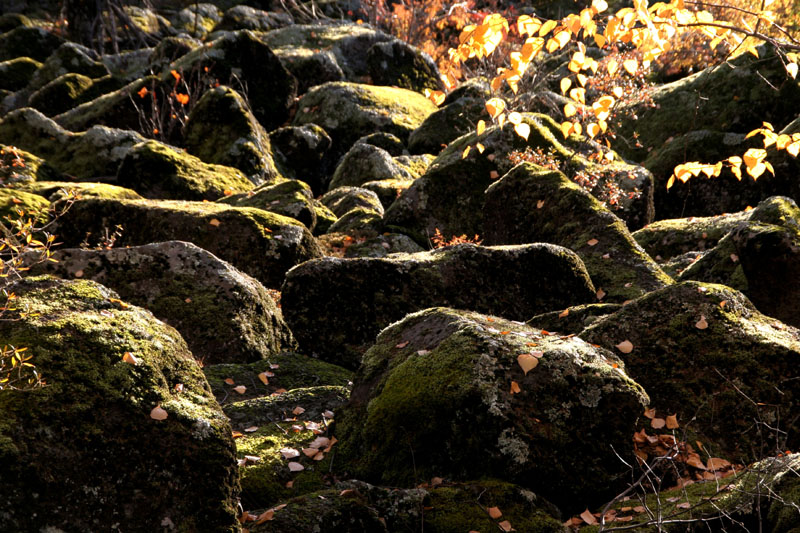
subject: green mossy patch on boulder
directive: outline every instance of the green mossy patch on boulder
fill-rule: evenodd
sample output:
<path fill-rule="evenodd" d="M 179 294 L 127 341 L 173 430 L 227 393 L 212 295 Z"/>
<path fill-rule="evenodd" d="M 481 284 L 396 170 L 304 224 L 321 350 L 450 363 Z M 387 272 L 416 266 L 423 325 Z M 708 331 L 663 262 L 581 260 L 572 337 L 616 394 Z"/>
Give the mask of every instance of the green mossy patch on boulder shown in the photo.
<path fill-rule="evenodd" d="M 342 233 L 354 236 L 356 235 L 374 237 L 383 232 L 384 227 L 382 214 L 378 213 L 372 209 L 361 207 L 356 207 L 347 212 L 337 219 L 328 229 L 328 233 Z"/>
<path fill-rule="evenodd" d="M 356 377 L 350 403 L 337 414 L 336 436 L 339 440 L 336 467 L 366 481 L 405 486 L 436 476 L 471 480 L 485 475 L 520 484 L 571 512 L 612 493 L 624 481 L 619 477 L 626 468 L 614 454 L 628 449 L 635 422 L 647 403 L 647 394 L 620 369 L 611 366 L 619 360 L 610 352 L 593 347 L 579 339 L 551 337 L 525 325 L 490 316 L 444 308 L 434 308 L 410 315 L 384 330 L 366 355 Z M 524 373 L 517 359 L 523 353 L 539 363 Z M 613 409 L 615 417 L 597 417 L 605 409 Z M 518 383 L 520 393 L 510 393 L 512 380 Z"/>
<path fill-rule="evenodd" d="M 480 247 L 466 244 L 413 254 L 397 254 L 384 258 L 341 259 L 330 257 L 307 262 L 289 271 L 282 292 L 282 307 L 285 317 L 303 350 L 350 368 L 357 368 L 363 353 L 372 343 L 380 330 L 409 313 L 432 306 L 443 305 L 501 315 L 513 320 L 525 320 L 537 314 L 595 300 L 595 292 L 584 266 L 575 254 L 563 248 L 546 244 L 494 247 Z"/>
<path fill-rule="evenodd" d="M 371 191 L 358 187 L 342 186 L 331 190 L 325 194 L 320 198 L 320 202 L 328 208 L 338 217 L 344 216 L 348 212 L 354 209 L 361 208 L 383 215 L 383 207 L 377 195 Z"/>
<path fill-rule="evenodd" d="M 205 163 L 198 158 L 152 139 L 135 145 L 128 150 L 117 171 L 117 181 L 119 185 L 133 189 L 146 198 L 199 201 L 204 200 L 214 201 L 229 193 L 250 191 L 255 185 L 240 171 L 228 166 Z"/>
<path fill-rule="evenodd" d="M 367 182 L 381 180 L 401 180 L 410 181 L 417 177 L 413 175 L 405 168 L 397 163 L 387 151 L 382 148 L 369 144 L 358 142 L 344 156 L 335 171 L 329 186 L 329 191 L 343 186 L 358 187 Z"/>
<path fill-rule="evenodd" d="M 354 143 L 363 135 L 381 131 L 391 133 L 406 142 L 410 133 L 415 129 L 436 109 L 435 105 L 421 94 L 405 89 L 390 87 L 381 87 L 345 82 L 331 82 L 311 88 L 298 102 L 298 111 L 291 124 L 298 126 L 309 123 L 314 123 L 322 126 L 332 139 L 332 157 L 337 158 L 347 152 Z"/>
<path fill-rule="evenodd" d="M 4 227 L 9 227 L 7 220 L 17 220 L 22 218 L 35 220 L 36 225 L 41 226 L 47 223 L 51 205 L 47 199 L 39 195 L 15 189 L 0 188 L 0 220 Z"/>
<path fill-rule="evenodd" d="M 122 235 L 116 242 L 117 246 L 134 246 L 163 241 L 178 240 L 188 241 L 210 252 L 260 281 L 267 287 L 278 288 L 283 283 L 284 275 L 289 268 L 309 259 L 321 256 L 321 250 L 313 237 L 304 226 L 292 219 L 258 209 L 233 207 L 215 203 L 143 200 L 82 199 L 75 202 L 58 223 L 54 231 L 66 245 L 76 247 L 86 239 L 87 232 L 91 232 L 90 241 L 95 240 L 118 225 L 123 227 Z"/>
<path fill-rule="evenodd" d="M 581 338 L 617 352 L 625 362 L 629 375 L 648 390 L 653 407 L 677 415 L 679 421 L 704 437 L 703 441 L 710 450 L 717 447 L 730 459 L 763 457 L 764 450 L 775 449 L 773 427 L 780 426 L 782 445 L 797 449 L 800 438 L 795 420 L 789 413 L 796 412 L 800 391 L 792 372 L 800 356 L 800 331 L 760 313 L 744 295 L 725 286 L 695 282 L 682 282 L 651 293 L 598 320 L 579 334 Z M 627 340 L 634 346 L 630 353 L 622 353 L 616 346 Z M 753 420 L 763 420 L 767 425 L 753 424 Z"/>
<path fill-rule="evenodd" d="M 238 482 L 230 425 L 211 394 L 202 372 L 178 333 L 141 308 L 122 305 L 115 293 L 93 282 L 28 278 L 11 286 L 20 308 L 30 312 L 25 318 L 0 323 L 2 342 L 29 349 L 34 363 L 48 385 L 28 392 L 5 390 L 0 395 L 0 460 L 4 466 L 4 482 L 0 488 L 4 505 L 0 513 L 4 526 L 16 531 L 63 530 L 110 530 L 122 523 L 135 523 L 137 527 L 156 532 L 167 519 L 179 529 L 234 533 L 239 530 L 235 519 Z M 167 419 L 155 421 L 149 414 L 158 405 L 167 412 Z M 139 362 L 135 365 L 122 361 L 125 352 L 133 354 Z"/>
<path fill-rule="evenodd" d="M 414 253 L 425 251 L 411 239 L 405 235 L 399 234 L 386 233 L 372 238 L 357 241 L 346 248 L 345 253 L 345 257 L 352 258 L 373 258 L 384 257 L 394 253 Z"/>
<path fill-rule="evenodd" d="M 485 103 L 488 97 L 484 99 L 478 98 L 461 98 L 442 107 L 432 114 L 416 129 L 409 136 L 408 144 L 410 152 L 416 154 L 438 154 L 453 140 L 474 130 L 475 126 L 479 120 L 483 120 L 490 124 L 491 118 L 485 108 Z"/>
<path fill-rule="evenodd" d="M 255 118 L 244 98 L 236 91 L 228 87 L 220 86 L 206 91 L 192 110 L 187 121 L 184 132 L 186 150 L 206 162 L 234 167 L 240 170 L 256 185 L 266 182 L 273 182 L 280 178 L 280 174 L 273 161 L 272 150 L 268 134 Z"/>
<path fill-rule="evenodd" d="M 75 73 L 67 73 L 57 78 L 32 94 L 29 100 L 29 105 L 48 116 L 52 116 L 66 111 L 87 100 L 81 97 L 93 86 L 93 80 L 87 76 Z"/>
<path fill-rule="evenodd" d="M 220 198 L 217 202 L 229 205 L 241 207 L 254 207 L 296 219 L 313 232 L 317 224 L 317 205 L 313 198 L 311 188 L 304 182 L 297 180 L 286 180 L 275 184 L 263 185 L 246 193 L 236 194 Z"/>
<path fill-rule="evenodd" d="M 122 200 L 129 199 L 143 199 L 140 195 L 131 189 L 103 183 L 85 182 L 47 181 L 37 181 L 23 184 L 15 188 L 36 194 L 46 198 L 52 202 L 67 198 L 72 192 L 76 196 L 82 198 L 97 198 L 118 199 Z"/>
<path fill-rule="evenodd" d="M 608 210 L 595 198 L 558 171 L 544 170 L 530 163 L 522 163 L 487 189 L 483 214 L 486 231 L 484 236 L 486 244 L 516 244 L 534 242 L 549 242 L 574 250 L 583 260 L 596 288 L 604 291 L 606 301 L 619 303 L 665 286 L 673 282 L 634 240 L 623 221 Z"/>
<path fill-rule="evenodd" d="M 66 249 L 55 251 L 52 257 L 59 262 L 40 265 L 34 271 L 51 273 L 60 277 L 90 279 L 114 289 L 125 301 L 148 308 L 156 317 L 179 330 L 195 357 L 205 364 L 228 362 L 248 362 L 266 358 L 283 350 L 295 348 L 295 341 L 271 297 L 259 282 L 209 253 L 188 242 L 172 241 L 141 246 L 96 250 Z"/>
<path fill-rule="evenodd" d="M 396 39 L 375 44 L 368 50 L 366 59 L 371 82 L 378 85 L 394 86 L 411 90 L 424 94 L 426 89 L 431 91 L 444 90 L 444 88 L 437 65 L 428 55 L 423 53 L 415 47 L 401 40 Z"/>
<path fill-rule="evenodd" d="M 28 57 L 19 57 L 0 62 L 0 89 L 7 90 L 13 92 L 23 88 L 29 83 L 33 73 L 41 67 L 42 63 Z"/>
<path fill-rule="evenodd" d="M 306 124 L 299 127 L 286 126 L 271 132 L 270 137 L 272 144 L 275 149 L 276 161 L 283 175 L 288 178 L 294 178 L 304 181 L 310 185 L 315 196 L 326 192 L 329 179 L 329 170 L 332 170 L 334 162 L 328 155 L 328 151 L 331 145 L 331 140 L 325 130 L 315 124 Z"/>
<path fill-rule="evenodd" d="M 223 15 L 219 23 L 214 27 L 214 31 L 231 31 L 240 30 L 267 31 L 289 26 L 294 23 L 293 17 L 288 13 L 273 11 L 266 11 L 245 5 L 237 5 L 226 10 Z"/>

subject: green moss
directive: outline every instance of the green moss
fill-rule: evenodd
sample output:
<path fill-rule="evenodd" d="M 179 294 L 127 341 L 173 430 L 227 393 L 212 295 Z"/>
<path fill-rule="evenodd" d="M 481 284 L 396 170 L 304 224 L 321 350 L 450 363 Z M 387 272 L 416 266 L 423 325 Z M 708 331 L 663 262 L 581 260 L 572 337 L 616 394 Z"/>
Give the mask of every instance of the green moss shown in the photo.
<path fill-rule="evenodd" d="M 27 217 L 32 217 L 38 226 L 42 226 L 48 221 L 50 208 L 50 202 L 41 196 L 19 190 L 0 188 L 0 217 L 6 225 L 6 219 L 16 220 L 20 218 L 20 211 L 24 212 Z"/>
<path fill-rule="evenodd" d="M 697 217 L 663 220 L 656 221 L 633 233 L 634 238 L 655 260 L 667 260 L 690 251 L 702 251 L 712 249 L 728 232 L 747 219 L 749 214 L 745 212 L 709 217 Z"/>
<path fill-rule="evenodd" d="M 13 92 L 24 88 L 29 82 L 34 72 L 42 66 L 42 63 L 28 57 L 18 57 L 6 61 L 0 62 L 0 89 L 7 90 Z"/>
<path fill-rule="evenodd" d="M 317 209 L 314 203 L 310 187 L 304 182 L 297 180 L 286 180 L 278 183 L 262 186 L 243 194 L 237 194 L 224 197 L 217 201 L 229 205 L 244 207 L 254 207 L 296 219 L 307 227 L 311 231 L 315 230 L 317 222 Z"/>
<path fill-rule="evenodd" d="M 17 189 L 30 192 L 47 198 L 52 202 L 66 198 L 70 191 L 76 193 L 79 197 L 84 198 L 130 199 L 143 199 L 140 195 L 133 190 L 118 186 L 109 184 L 90 182 L 44 181 L 29 182 L 16 188 Z"/>
<path fill-rule="evenodd" d="M 87 100 L 81 97 L 92 87 L 94 82 L 91 78 L 77 73 L 66 73 L 45 85 L 30 96 L 29 105 L 48 116 L 52 116 L 66 111 Z"/>

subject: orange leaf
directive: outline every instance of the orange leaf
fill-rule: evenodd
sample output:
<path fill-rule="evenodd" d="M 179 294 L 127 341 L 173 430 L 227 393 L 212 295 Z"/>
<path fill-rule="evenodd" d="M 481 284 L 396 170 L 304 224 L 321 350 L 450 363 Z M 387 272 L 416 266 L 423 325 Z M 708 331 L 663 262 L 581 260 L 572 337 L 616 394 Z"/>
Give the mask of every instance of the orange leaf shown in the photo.
<path fill-rule="evenodd" d="M 499 523 L 498 522 L 498 526 L 504 531 L 507 532 L 514 531 L 513 527 L 512 527 L 510 522 L 507 520 Z"/>
<path fill-rule="evenodd" d="M 401 349 L 406 347 L 409 343 L 409 341 L 403 341 L 405 342 L 398 343 L 395 347 Z"/>
<path fill-rule="evenodd" d="M 523 370 L 524 374 L 527 374 L 531 370 L 535 368 L 539 363 L 539 359 L 529 353 L 524 353 L 517 356 L 517 361 L 520 366 Z"/>
<path fill-rule="evenodd" d="M 502 516 L 502 512 L 500 511 L 498 507 L 490 507 L 489 509 L 488 507 L 488 512 L 491 518 L 493 519 L 497 519 L 501 517 Z"/>
<path fill-rule="evenodd" d="M 600 242 L 597 239 L 593 238 L 587 241 L 587 245 L 592 246 L 594 246 Z"/>
<path fill-rule="evenodd" d="M 148 89 L 146 87 L 142 87 L 137 93 L 140 98 L 144 98 L 148 93 Z"/>
<path fill-rule="evenodd" d="M 582 513 L 580 515 L 581 519 L 583 519 L 585 523 L 586 523 L 590 525 L 596 525 L 597 521 L 593 514 L 587 509 Z"/>
<path fill-rule="evenodd" d="M 189 100 L 189 95 L 187 94 L 179 93 L 175 95 L 176 100 L 182 105 L 184 105 L 188 104 Z"/>
<path fill-rule="evenodd" d="M 235 383 L 235 381 L 231 378 L 230 377 L 224 379 L 224 382 L 229 385 L 234 385 Z"/>
<path fill-rule="evenodd" d="M 167 411 L 163 409 L 159 404 L 151 410 L 150 415 L 151 418 L 158 421 L 165 420 L 168 416 Z"/>
<path fill-rule="evenodd" d="M 696 328 L 699 329 L 703 330 L 708 328 L 708 323 L 706 320 L 705 316 L 701 315 L 701 317 L 695 325 Z"/>
<path fill-rule="evenodd" d="M 125 352 L 122 360 L 128 364 L 137 365 L 140 363 L 140 360 L 134 356 L 129 352 Z"/>
<path fill-rule="evenodd" d="M 515 394 L 521 392 L 519 385 L 516 381 L 512 381 L 511 384 L 510 390 L 510 394 Z"/>
<path fill-rule="evenodd" d="M 273 519 L 274 515 L 274 511 L 273 509 L 269 509 L 257 517 L 256 521 L 256 525 L 259 525 L 264 523 Z"/>
<path fill-rule="evenodd" d="M 171 75 L 175 78 L 176 81 L 179 81 L 181 77 L 181 75 L 174 69 L 170 71 Z"/>
<path fill-rule="evenodd" d="M 560 313 L 559 313 L 558 317 L 561 318 L 567 317 L 569 314 L 569 310 L 568 308 L 566 309 Z"/>
<path fill-rule="evenodd" d="M 694 453 L 689 455 L 688 459 L 686 461 L 687 464 L 695 468 L 702 470 L 708 470 L 700 458 L 698 454 Z"/>
<path fill-rule="evenodd" d="M 670 415 L 666 417 L 666 427 L 669 429 L 676 429 L 680 427 L 676 415 Z"/>
<path fill-rule="evenodd" d="M 269 385 L 269 380 L 266 373 L 264 372 L 262 372 L 258 374 L 258 378 L 261 380 L 264 385 Z"/>
<path fill-rule="evenodd" d="M 655 429 L 660 429 L 664 427 L 666 423 L 664 419 L 662 418 L 653 418 L 651 421 L 651 427 Z"/>
<path fill-rule="evenodd" d="M 214 218 L 212 218 L 209 222 L 209 224 L 213 226 L 218 227 L 221 223 L 218 219 Z"/>
<path fill-rule="evenodd" d="M 644 416 L 649 419 L 653 419 L 655 416 L 656 412 L 655 408 L 651 408 L 646 410 L 645 409 Z"/>

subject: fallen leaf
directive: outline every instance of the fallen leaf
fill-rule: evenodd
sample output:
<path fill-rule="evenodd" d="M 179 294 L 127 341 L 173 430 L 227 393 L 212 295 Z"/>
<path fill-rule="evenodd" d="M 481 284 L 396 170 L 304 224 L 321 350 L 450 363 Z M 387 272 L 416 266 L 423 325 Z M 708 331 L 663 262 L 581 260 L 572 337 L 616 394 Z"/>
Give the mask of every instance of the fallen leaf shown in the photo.
<path fill-rule="evenodd" d="M 520 367 L 522 368 L 525 375 L 539 364 L 538 358 L 529 353 L 524 353 L 517 356 L 517 361 Z"/>
<path fill-rule="evenodd" d="M 707 469 L 713 471 L 725 469 L 731 466 L 730 462 L 724 459 L 720 458 L 709 458 L 707 464 Z"/>
<path fill-rule="evenodd" d="M 256 525 L 259 525 L 272 520 L 274 516 L 274 511 L 273 509 L 269 509 L 257 517 L 256 521 Z"/>
<path fill-rule="evenodd" d="M 501 517 L 502 516 L 502 512 L 500 511 L 498 507 L 490 507 L 489 509 L 488 507 L 488 512 L 491 518 L 493 519 L 497 519 Z"/>
<path fill-rule="evenodd" d="M 539 200 L 537 203 L 537 209 L 541 209 L 544 206 L 545 202 L 544 200 Z"/>
<path fill-rule="evenodd" d="M 619 351 L 626 354 L 631 353 L 634 347 L 632 343 L 628 340 L 627 340 L 620 342 L 616 347 Z"/>
<path fill-rule="evenodd" d="M 302 451 L 304 455 L 305 455 L 310 458 L 314 457 L 320 451 L 316 448 L 304 448 Z"/>
<path fill-rule="evenodd" d="M 244 429 L 244 432 L 249 433 L 251 433 L 257 431 L 259 428 L 259 426 L 251 426 L 249 427 Z"/>
<path fill-rule="evenodd" d="M 590 525 L 596 525 L 597 521 L 593 514 L 587 509 L 582 513 L 580 514 L 580 518 L 584 520 L 584 522 Z"/>
<path fill-rule="evenodd" d="M 692 506 L 691 505 L 689 502 L 683 502 L 676 505 L 676 508 L 683 509 L 688 509 Z"/>
<path fill-rule="evenodd" d="M 602 289 L 598 289 L 596 293 L 596 296 L 598 300 L 602 300 L 606 295 L 607 293 L 601 288 Z"/>
<path fill-rule="evenodd" d="M 395 347 L 401 349 L 405 347 L 409 344 L 409 341 L 403 341 L 405 342 L 398 343 Z"/>
<path fill-rule="evenodd" d="M 519 385 L 516 381 L 512 381 L 511 383 L 510 390 L 510 394 L 515 394 L 521 392 Z"/>
<path fill-rule="evenodd" d="M 655 416 L 656 412 L 655 408 L 651 408 L 646 410 L 645 409 L 644 416 L 649 419 L 653 419 Z M 644 430 L 641 431 L 644 432 Z"/>
<path fill-rule="evenodd" d="M 312 448 L 316 448 L 317 449 L 328 446 L 330 444 L 330 440 L 329 438 L 320 436 L 320 437 L 315 438 L 308 446 Z"/>
<path fill-rule="evenodd" d="M 646 509 L 642 506 L 635 506 L 634 508 L 633 506 L 633 511 L 637 513 L 644 513 Z"/>
<path fill-rule="evenodd" d="M 559 318 L 563 318 L 569 315 L 569 309 L 565 309 L 565 310 L 561 312 L 558 316 Z"/>
<path fill-rule="evenodd" d="M 214 218 L 209 221 L 209 224 L 216 227 L 220 226 L 221 222 L 218 219 Z"/>
<path fill-rule="evenodd" d="M 739 261 L 739 259 L 738 255 L 734 254 L 730 254 L 730 259 L 735 263 Z"/>
<path fill-rule="evenodd" d="M 330 411 L 331 410 L 327 410 L 323 412 L 322 415 L 325 418 L 330 419 L 334 418 L 334 412 Z"/>
<path fill-rule="evenodd" d="M 269 385 L 269 381 L 268 377 L 265 372 L 262 372 L 258 374 L 258 377 L 263 384 L 265 385 Z"/>
<path fill-rule="evenodd" d="M 676 415 L 668 415 L 666 418 L 666 427 L 669 429 L 676 429 L 680 427 Z"/>
<path fill-rule="evenodd" d="M 324 453 L 320 451 L 315 455 L 312 458 L 312 460 L 316 461 L 320 461 L 324 459 Z"/>
<path fill-rule="evenodd" d="M 232 438 L 235 439 L 244 437 L 244 434 L 240 432 L 236 431 L 232 431 Z"/>
<path fill-rule="evenodd" d="M 294 481 L 292 479 L 285 484 L 286 489 L 287 488 L 292 488 L 293 486 Z"/>
<path fill-rule="evenodd" d="M 443 484 L 444 480 L 443 478 L 439 477 L 433 477 L 430 482 L 432 487 L 437 487 Z"/>
<path fill-rule="evenodd" d="M 510 522 L 506 520 L 497 524 L 503 531 L 507 532 L 514 531 L 513 527 L 512 527 Z"/>
<path fill-rule="evenodd" d="M 690 454 L 686 461 L 687 464 L 695 468 L 702 470 L 707 470 L 705 465 L 700 458 L 698 454 L 694 453 Z"/>
<path fill-rule="evenodd" d="M 168 412 L 159 405 L 152 409 L 150 413 L 150 417 L 155 420 L 160 420 L 158 421 L 165 420 L 168 416 Z"/>
<path fill-rule="evenodd" d="M 233 390 L 240 394 L 244 394 L 246 391 L 246 386 L 242 385 L 241 385 L 234 387 Z"/>
<path fill-rule="evenodd" d="M 134 356 L 129 352 L 125 352 L 122 357 L 123 362 L 133 365 L 138 365 L 140 362 L 140 360 Z"/>
<path fill-rule="evenodd" d="M 697 329 L 699 329 L 703 330 L 708 328 L 708 323 L 706 320 L 705 316 L 701 315 L 701 317 L 695 325 Z"/>
<path fill-rule="evenodd" d="M 491 172 L 490 170 L 490 178 L 491 180 L 495 180 L 499 178 L 499 174 L 496 170 L 492 170 Z"/>
<path fill-rule="evenodd" d="M 293 414 L 296 415 L 300 415 L 304 413 L 305 411 L 305 409 L 299 406 L 296 406 L 292 411 Z"/>
<path fill-rule="evenodd" d="M 304 470 L 305 468 L 303 465 L 297 462 L 288 462 L 288 467 L 291 472 L 298 472 Z"/>
<path fill-rule="evenodd" d="M 666 423 L 664 419 L 662 418 L 653 418 L 651 421 L 651 427 L 655 429 L 660 429 L 664 427 Z"/>
<path fill-rule="evenodd" d="M 615 520 L 613 521 L 622 522 L 628 522 L 632 521 L 634 517 L 632 516 L 626 516 L 624 517 L 615 517 Z"/>
<path fill-rule="evenodd" d="M 588 241 L 587 240 L 587 245 L 592 246 L 594 246 L 600 242 L 595 238 L 593 238 Z"/>
<path fill-rule="evenodd" d="M 293 448 L 281 448 L 280 452 L 284 459 L 288 459 L 297 457 L 301 454 L 300 453 L 299 451 Z"/>

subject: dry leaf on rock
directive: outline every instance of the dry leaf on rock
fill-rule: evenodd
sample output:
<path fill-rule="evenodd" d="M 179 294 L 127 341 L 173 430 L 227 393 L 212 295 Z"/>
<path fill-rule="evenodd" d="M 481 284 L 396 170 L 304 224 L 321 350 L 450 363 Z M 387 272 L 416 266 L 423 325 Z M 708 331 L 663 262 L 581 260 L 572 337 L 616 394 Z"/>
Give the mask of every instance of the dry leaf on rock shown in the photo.
<path fill-rule="evenodd" d="M 158 421 L 164 420 L 168 417 L 168 413 L 160 405 L 153 408 L 150 413 L 150 417 L 155 420 L 160 420 Z"/>

